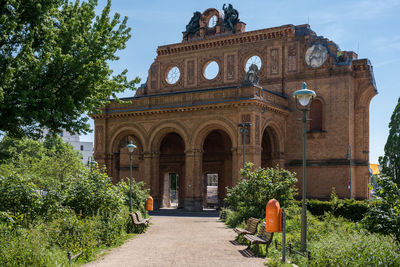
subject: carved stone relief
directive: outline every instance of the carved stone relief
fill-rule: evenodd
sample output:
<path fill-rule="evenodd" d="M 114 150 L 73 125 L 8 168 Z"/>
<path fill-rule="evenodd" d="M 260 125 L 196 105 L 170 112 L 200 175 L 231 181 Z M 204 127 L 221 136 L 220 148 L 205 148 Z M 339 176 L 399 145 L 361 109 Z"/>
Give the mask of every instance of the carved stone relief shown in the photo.
<path fill-rule="evenodd" d="M 270 70 L 271 74 L 278 74 L 279 72 L 279 50 L 275 48 L 270 50 L 270 58 L 271 68 Z"/>
<path fill-rule="evenodd" d="M 257 114 L 255 117 L 255 141 L 256 145 L 259 145 L 260 143 L 260 118 Z"/>
<path fill-rule="evenodd" d="M 151 83 L 151 89 L 160 89 L 158 88 L 159 70 L 159 64 L 153 64 L 150 69 Z"/>
<path fill-rule="evenodd" d="M 95 129 L 95 151 L 104 151 L 104 126 L 96 126 Z"/>
<path fill-rule="evenodd" d="M 288 46 L 288 70 L 289 72 L 293 72 L 297 71 L 297 48 L 295 44 Z"/>
<path fill-rule="evenodd" d="M 193 85 L 195 82 L 195 66 L 194 68 L 195 61 L 193 60 L 189 60 L 187 63 L 187 85 Z"/>
<path fill-rule="evenodd" d="M 226 79 L 229 80 L 234 80 L 235 76 L 235 56 L 233 55 L 228 55 L 227 58 L 227 64 Z"/>

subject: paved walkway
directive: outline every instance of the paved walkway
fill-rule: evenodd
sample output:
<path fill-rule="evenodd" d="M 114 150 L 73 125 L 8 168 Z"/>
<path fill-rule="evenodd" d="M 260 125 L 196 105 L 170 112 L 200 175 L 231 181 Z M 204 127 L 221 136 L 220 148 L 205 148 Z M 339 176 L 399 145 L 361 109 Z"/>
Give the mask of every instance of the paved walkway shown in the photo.
<path fill-rule="evenodd" d="M 205 266 L 209 267 L 218 266 L 263 266 L 265 259 L 252 256 L 246 249 L 245 251 L 246 246 L 240 245 L 234 242 L 235 235 L 233 231 L 218 220 L 215 213 L 182 213 L 178 215 L 165 213 L 153 215 L 151 220 L 152 224 L 145 234 L 138 235 L 131 239 L 121 246 L 113 250 L 103 257 L 96 261 L 88 264 L 85 266 L 115 266 L 119 267 L 128 266 Z"/>

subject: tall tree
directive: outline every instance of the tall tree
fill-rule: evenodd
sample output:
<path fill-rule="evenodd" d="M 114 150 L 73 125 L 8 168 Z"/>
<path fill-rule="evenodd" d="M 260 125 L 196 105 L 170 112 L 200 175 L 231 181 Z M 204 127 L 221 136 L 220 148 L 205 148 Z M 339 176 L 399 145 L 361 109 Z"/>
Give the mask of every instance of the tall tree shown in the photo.
<path fill-rule="evenodd" d="M 400 186 L 400 97 L 396 106 L 390 120 L 389 127 L 389 134 L 384 150 L 384 156 L 379 157 L 379 164 L 381 165 L 383 174 L 390 177 Z"/>
<path fill-rule="evenodd" d="M 96 0 L 70 2 L 66 0 L 0 0 L 0 130 L 15 136 L 36 136 L 45 127 L 55 132 L 65 129 L 72 133 L 84 133 L 89 131 L 88 119 L 81 115 L 86 112 L 90 113 L 94 112 L 109 102 L 110 97 L 116 98 L 116 93 L 129 89 L 135 90 L 135 84 L 139 82 L 139 78 L 129 81 L 126 76 L 127 70 L 115 76 L 109 66 L 109 62 L 118 60 L 117 51 L 125 48 L 126 43 L 131 36 L 126 16 L 122 21 L 118 13 L 110 17 L 111 0 L 109 0 L 100 15 L 96 15 L 95 10 L 97 4 Z"/>

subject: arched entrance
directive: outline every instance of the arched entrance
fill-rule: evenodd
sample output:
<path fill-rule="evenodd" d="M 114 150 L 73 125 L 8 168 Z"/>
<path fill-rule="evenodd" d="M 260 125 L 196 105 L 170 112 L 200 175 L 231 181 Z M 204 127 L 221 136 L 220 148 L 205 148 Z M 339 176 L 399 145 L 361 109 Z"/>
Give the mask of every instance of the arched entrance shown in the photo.
<path fill-rule="evenodd" d="M 275 131 L 272 127 L 269 126 L 265 128 L 262 139 L 262 147 L 261 162 L 261 166 L 262 168 L 266 168 L 275 167 L 279 162 L 280 158 L 280 154 L 279 143 L 277 135 Z"/>
<path fill-rule="evenodd" d="M 184 188 L 184 180 L 185 172 L 184 174 L 185 162 L 185 147 L 184 142 L 181 136 L 175 132 L 167 133 L 162 140 L 160 146 L 159 171 L 160 178 L 161 206 L 163 208 L 183 208 Z"/>
<path fill-rule="evenodd" d="M 203 184 L 203 207 L 218 207 L 223 199 L 226 195 L 226 186 L 232 187 L 232 143 L 228 134 L 221 130 L 212 130 L 206 137 L 203 144 L 203 157 L 202 162 Z"/>
<path fill-rule="evenodd" d="M 113 183 L 118 183 L 122 179 L 129 178 L 130 174 L 130 169 L 129 152 L 126 146 L 131 142 L 137 147 L 132 154 L 132 175 L 134 179 L 139 181 L 143 181 L 143 171 L 142 171 L 144 167 L 143 162 L 143 147 L 141 143 L 137 137 L 133 134 L 129 134 L 118 138 L 114 146 L 113 157 L 114 161 L 113 164 L 113 168 L 112 177 Z"/>

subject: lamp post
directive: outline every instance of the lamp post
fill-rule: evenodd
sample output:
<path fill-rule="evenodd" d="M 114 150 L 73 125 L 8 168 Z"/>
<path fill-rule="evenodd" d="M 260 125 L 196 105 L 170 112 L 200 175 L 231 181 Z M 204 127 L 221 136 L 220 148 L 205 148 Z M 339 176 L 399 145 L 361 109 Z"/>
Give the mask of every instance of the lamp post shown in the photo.
<path fill-rule="evenodd" d="M 240 133 L 242 134 L 243 142 L 243 168 L 245 168 L 245 140 L 246 136 L 249 132 L 249 128 L 251 125 L 251 123 L 249 122 L 241 122 L 243 123 L 238 123 L 238 127 L 240 128 Z"/>
<path fill-rule="evenodd" d="M 349 182 L 348 189 L 349 187 L 350 200 L 352 197 L 352 174 L 351 170 L 352 166 L 351 153 L 351 147 L 349 143 L 348 146 L 347 155 L 346 157 L 349 161 Z"/>
<path fill-rule="evenodd" d="M 130 143 L 126 146 L 129 152 L 130 166 L 130 180 L 129 187 L 130 185 L 129 196 L 129 208 L 130 214 L 132 211 L 132 182 L 133 184 L 132 177 L 132 154 L 136 147 L 132 142 L 131 140 Z"/>
<path fill-rule="evenodd" d="M 94 157 L 90 156 L 88 159 L 88 163 L 90 171 L 91 172 L 93 168 L 94 165 L 95 167 L 97 163 L 94 159 Z"/>
<path fill-rule="evenodd" d="M 316 93 L 312 90 L 306 89 L 306 84 L 304 81 L 302 84 L 302 89 L 295 91 L 293 95 L 296 101 L 296 108 L 303 113 L 302 119 L 303 125 L 303 167 L 302 200 L 302 205 L 301 228 L 301 251 L 306 252 L 307 250 L 307 232 L 306 199 L 306 131 L 307 115 L 307 111 L 311 110 L 312 101 L 315 96 L 316 98 Z"/>

